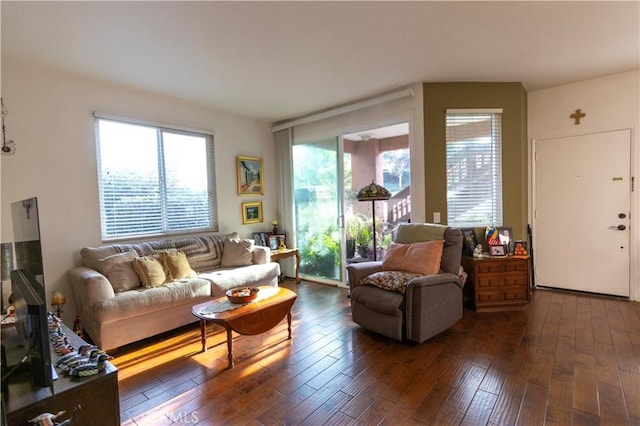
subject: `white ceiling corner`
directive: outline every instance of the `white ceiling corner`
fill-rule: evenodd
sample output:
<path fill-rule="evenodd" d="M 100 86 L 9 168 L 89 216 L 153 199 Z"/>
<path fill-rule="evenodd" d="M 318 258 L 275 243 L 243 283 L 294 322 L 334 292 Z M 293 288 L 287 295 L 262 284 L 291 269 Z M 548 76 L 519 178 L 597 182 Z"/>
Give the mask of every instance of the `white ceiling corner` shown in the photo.
<path fill-rule="evenodd" d="M 2 59 L 56 69 L 90 78 L 176 97 L 223 111 L 272 122 L 300 116 L 418 82 L 471 81 L 517 81 L 530 91 L 640 68 L 640 3 L 636 1 L 596 1 L 490 2 L 476 1 L 374 2 L 270 2 L 179 1 L 155 2 L 1 2 Z"/>

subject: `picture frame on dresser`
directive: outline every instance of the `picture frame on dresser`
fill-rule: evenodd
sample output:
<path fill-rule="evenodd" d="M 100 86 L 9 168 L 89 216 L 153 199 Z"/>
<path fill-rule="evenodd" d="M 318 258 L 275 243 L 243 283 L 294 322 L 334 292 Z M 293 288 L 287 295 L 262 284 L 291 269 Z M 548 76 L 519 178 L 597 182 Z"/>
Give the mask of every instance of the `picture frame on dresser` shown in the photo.
<path fill-rule="evenodd" d="M 497 227 L 497 229 L 500 241 L 503 245 L 507 245 L 514 240 L 513 235 L 513 231 L 512 227 L 507 227 L 501 226 L 503 227 Z"/>
<path fill-rule="evenodd" d="M 271 250 L 278 250 L 282 248 L 286 248 L 286 238 L 285 234 L 270 234 L 268 240 L 269 244 L 268 245 Z"/>
<path fill-rule="evenodd" d="M 263 233 L 259 232 L 253 232 L 252 235 L 252 239 L 253 237 L 256 246 L 267 246 L 267 245 L 264 239 Z"/>
<path fill-rule="evenodd" d="M 489 252 L 490 256 L 506 256 L 506 246 L 504 245 L 491 245 L 493 246 L 489 246 Z"/>
<path fill-rule="evenodd" d="M 463 255 L 469 255 L 469 256 L 473 255 L 474 250 L 478 243 L 477 240 L 474 228 L 460 228 L 463 236 Z"/>

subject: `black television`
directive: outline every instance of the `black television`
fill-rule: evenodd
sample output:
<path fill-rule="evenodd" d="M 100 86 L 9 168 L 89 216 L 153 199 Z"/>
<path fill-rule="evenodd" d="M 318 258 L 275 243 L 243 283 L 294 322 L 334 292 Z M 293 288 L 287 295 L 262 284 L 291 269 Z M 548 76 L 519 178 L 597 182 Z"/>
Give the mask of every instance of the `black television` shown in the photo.
<path fill-rule="evenodd" d="M 46 301 L 42 299 L 43 287 L 30 271 L 23 269 L 19 269 L 11 272 L 12 291 L 15 310 L 15 326 L 20 343 L 16 346 L 15 350 L 21 352 L 17 354 L 21 359 L 20 363 L 28 363 L 32 385 L 39 387 L 52 387 L 53 379 L 49 339 Z"/>
<path fill-rule="evenodd" d="M 13 239 L 15 254 L 15 269 L 22 269 L 30 271 L 42 285 L 42 290 L 44 293 L 44 272 L 41 243 L 41 235 L 40 231 L 38 202 L 37 197 L 34 197 L 11 203 L 11 214 L 13 233 Z M 46 300 L 45 294 L 42 292 L 41 297 Z"/>
<path fill-rule="evenodd" d="M 32 383 L 39 387 L 52 387 L 54 373 L 51 364 L 51 354 L 49 342 L 47 305 L 45 288 L 38 206 L 38 201 L 36 196 L 11 203 L 11 214 L 13 233 L 13 244 L 15 252 L 15 270 L 11 271 L 12 297 L 15 309 L 16 329 L 20 343 L 17 347 L 18 353 L 12 355 L 21 359 L 20 363 L 28 364 Z"/>

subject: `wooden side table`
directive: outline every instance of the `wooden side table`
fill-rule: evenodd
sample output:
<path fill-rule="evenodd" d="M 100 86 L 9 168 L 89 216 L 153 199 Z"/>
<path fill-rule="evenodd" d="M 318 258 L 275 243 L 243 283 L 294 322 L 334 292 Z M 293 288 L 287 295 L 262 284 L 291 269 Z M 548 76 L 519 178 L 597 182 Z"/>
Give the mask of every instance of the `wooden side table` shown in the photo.
<path fill-rule="evenodd" d="M 282 259 L 291 257 L 295 256 L 296 259 L 295 264 L 295 280 L 296 284 L 300 284 L 299 274 L 300 256 L 299 249 L 295 248 L 285 248 L 287 249 L 273 250 L 271 252 L 271 261 L 277 261 Z"/>
<path fill-rule="evenodd" d="M 479 258 L 462 256 L 462 265 L 468 276 L 464 289 L 464 301 L 478 312 L 503 311 L 522 309 L 529 303 L 530 270 L 529 265 L 529 258 L 515 257 L 483 257 Z"/>

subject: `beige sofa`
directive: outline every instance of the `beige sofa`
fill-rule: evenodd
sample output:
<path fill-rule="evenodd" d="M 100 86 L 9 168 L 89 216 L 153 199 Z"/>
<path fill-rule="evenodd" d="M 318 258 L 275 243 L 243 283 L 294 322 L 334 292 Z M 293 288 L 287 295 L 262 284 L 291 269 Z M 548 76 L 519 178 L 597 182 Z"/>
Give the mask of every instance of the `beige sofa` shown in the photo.
<path fill-rule="evenodd" d="M 277 287 L 280 268 L 278 262 L 271 262 L 269 248 L 254 245 L 252 240 L 240 240 L 236 234 L 218 234 L 171 240 L 161 240 L 132 244 L 112 244 L 94 248 L 81 249 L 82 265 L 71 269 L 69 275 L 83 328 L 93 342 L 104 350 L 113 350 L 119 347 L 197 321 L 191 313 L 192 306 L 208 298 L 222 296 L 228 289 L 247 286 L 273 285 Z M 159 259 L 167 276 L 165 283 L 149 282 L 149 276 L 140 275 L 140 265 L 153 258 Z M 173 277 L 169 270 L 169 259 L 181 259 L 180 270 L 174 266 Z"/>

